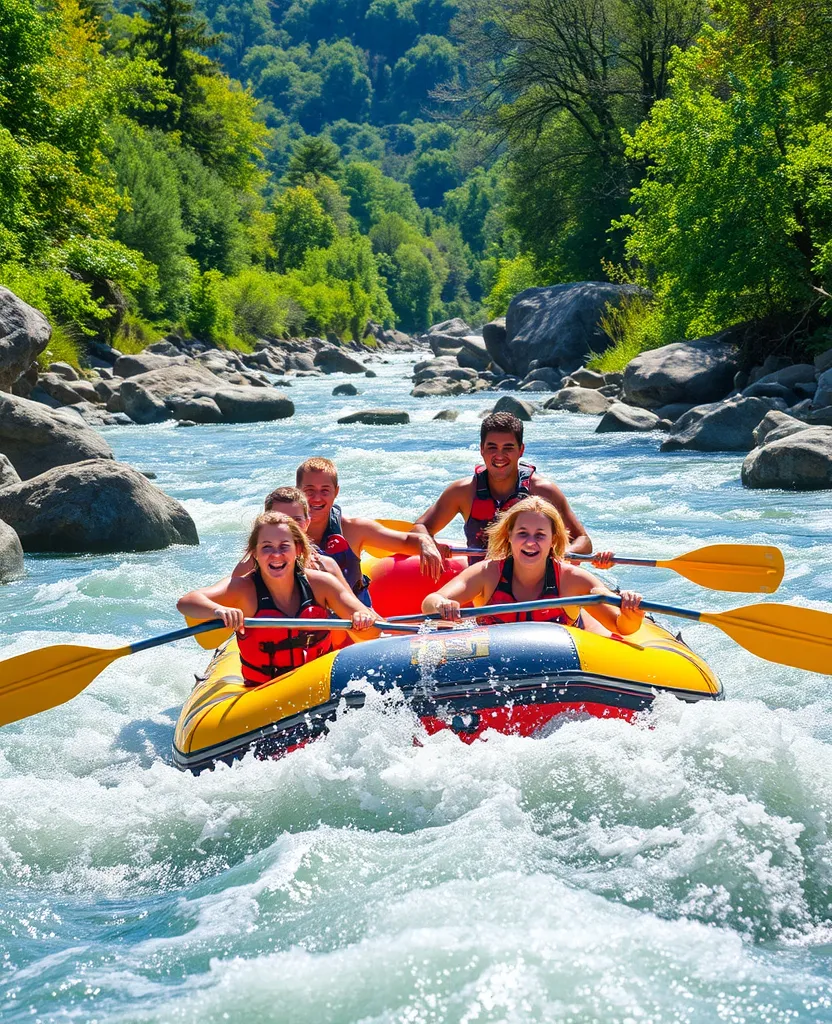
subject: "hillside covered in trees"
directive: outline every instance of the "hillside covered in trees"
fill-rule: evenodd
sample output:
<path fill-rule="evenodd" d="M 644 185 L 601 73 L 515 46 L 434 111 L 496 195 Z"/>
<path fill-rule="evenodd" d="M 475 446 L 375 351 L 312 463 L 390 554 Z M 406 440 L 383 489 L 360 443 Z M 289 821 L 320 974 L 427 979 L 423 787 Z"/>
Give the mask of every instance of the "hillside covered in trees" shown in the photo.
<path fill-rule="evenodd" d="M 832 289 L 832 25 L 817 0 L 714 0 L 480 0 L 48 0 L 0 0 L 0 282 L 46 312 L 59 328 L 48 358 L 71 355 L 87 338 L 108 341 L 125 350 L 169 326 L 221 344 L 246 345 L 258 337 L 327 332 L 359 339 L 369 318 L 413 332 L 450 315 L 477 321 L 504 312 L 511 295 L 533 284 L 605 278 L 642 284 L 651 294 L 610 315 L 607 327 L 617 343 L 606 368 L 643 348 L 750 320 L 766 323 L 765 345 L 826 346 L 827 307 Z"/>

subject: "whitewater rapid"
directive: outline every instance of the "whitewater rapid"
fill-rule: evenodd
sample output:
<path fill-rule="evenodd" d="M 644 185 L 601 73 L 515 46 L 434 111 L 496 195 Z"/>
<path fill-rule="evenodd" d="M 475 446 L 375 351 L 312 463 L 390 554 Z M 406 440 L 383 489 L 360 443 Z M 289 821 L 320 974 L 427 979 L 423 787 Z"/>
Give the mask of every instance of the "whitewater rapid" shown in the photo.
<path fill-rule="evenodd" d="M 832 679 L 758 661 L 714 628 L 684 625 L 684 638 L 716 668 L 727 690 L 725 703 L 688 705 L 664 697 L 642 722 L 570 721 L 540 740 L 499 736 L 468 746 L 448 732 L 428 737 L 410 712 L 372 697 L 364 711 L 339 718 L 327 738 L 275 763 L 249 760 L 193 778 L 169 763 L 173 722 L 207 656 L 192 640 L 120 660 L 71 703 L 0 731 L 0 1020 L 112 1022 L 460 1022 L 779 1022 L 832 1019 Z M 289 391 L 298 409 L 294 419 L 273 424 L 176 428 L 172 424 L 105 430 L 117 457 L 157 476 L 157 484 L 185 505 L 200 529 L 201 546 L 137 555 L 27 558 L 27 578 L 0 589 L 1 657 L 61 641 L 116 646 L 178 627 L 174 603 L 181 592 L 224 575 L 239 554 L 246 528 L 273 486 L 293 482 L 295 465 L 310 453 L 334 457 L 341 471 L 342 505 L 352 513 L 406 519 L 424 510 L 446 483 L 473 470 L 480 416 L 494 395 L 411 400 L 406 357 L 393 357 L 354 399 L 330 396 L 341 376 L 297 381 Z M 559 412 L 527 423 L 527 458 L 559 482 L 597 544 L 636 556 L 668 557 L 710 542 L 778 543 L 786 556 L 787 576 L 776 598 L 832 610 L 831 495 L 746 491 L 739 484 L 740 455 L 658 454 L 659 435 L 594 435 L 595 419 Z M 713 593 L 663 571 L 621 568 L 608 577 L 666 603 L 716 610 L 753 602 L 754 596 Z M 336 425 L 337 416 L 370 405 L 408 408 L 411 425 L 388 428 Z M 456 423 L 431 421 L 440 407 L 462 412 Z"/>

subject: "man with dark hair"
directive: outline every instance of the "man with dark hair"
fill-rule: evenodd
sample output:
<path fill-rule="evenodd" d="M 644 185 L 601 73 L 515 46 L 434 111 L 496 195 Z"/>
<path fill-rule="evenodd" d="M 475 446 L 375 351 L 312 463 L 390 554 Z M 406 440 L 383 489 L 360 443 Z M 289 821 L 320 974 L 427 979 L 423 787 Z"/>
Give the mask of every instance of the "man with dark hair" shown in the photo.
<path fill-rule="evenodd" d="M 592 553 L 592 543 L 584 528 L 571 509 L 562 491 L 551 481 L 537 474 L 533 465 L 521 461 L 524 451 L 522 422 L 510 412 L 491 413 L 482 421 L 480 451 L 484 463 L 475 470 L 473 476 L 454 481 L 443 492 L 435 503 L 417 521 L 414 531 L 422 530 L 434 536 L 459 514 L 465 521 L 465 535 L 469 547 L 484 548 L 486 544 L 483 532 L 499 513 L 528 495 L 539 495 L 555 506 L 562 518 L 570 537 L 569 551 L 579 554 Z"/>

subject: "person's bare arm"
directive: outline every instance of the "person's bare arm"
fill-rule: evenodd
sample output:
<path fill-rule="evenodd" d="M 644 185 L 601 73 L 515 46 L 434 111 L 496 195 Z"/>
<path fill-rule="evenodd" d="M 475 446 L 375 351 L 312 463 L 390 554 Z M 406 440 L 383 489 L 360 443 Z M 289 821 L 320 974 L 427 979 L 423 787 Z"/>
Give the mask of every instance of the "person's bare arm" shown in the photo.
<path fill-rule="evenodd" d="M 368 545 L 376 546 L 391 553 L 420 555 L 422 570 L 436 580 L 441 575 L 443 558 L 448 556 L 447 548 L 443 553 L 429 534 L 413 530 L 409 533 L 388 528 L 373 520 L 362 518 L 348 518 L 343 517 L 341 522 L 345 538 L 354 552 L 358 553 Z"/>
<path fill-rule="evenodd" d="M 621 607 L 603 603 L 591 606 L 591 615 L 608 630 L 624 635 L 628 635 L 637 631 L 643 622 L 644 612 L 640 607 L 642 596 L 634 591 L 622 591 L 619 596 L 622 601 Z M 593 575 L 582 568 L 563 564 L 561 576 L 561 596 L 566 597 L 590 594 L 604 594 L 615 596 L 612 591 Z M 576 618 L 579 608 L 570 608 L 566 610 L 570 617 Z"/>
<path fill-rule="evenodd" d="M 252 612 L 251 581 L 242 577 L 228 577 L 211 586 L 194 590 L 183 596 L 177 603 L 177 608 L 181 614 L 190 618 L 205 620 L 220 617 L 226 626 L 242 633 L 245 615 Z"/>
<path fill-rule="evenodd" d="M 342 618 L 352 620 L 352 630 L 364 634 L 361 639 L 377 637 L 380 633 L 373 625 L 380 617 L 374 610 L 362 604 L 347 586 L 328 573 L 309 569 L 307 576 L 317 602 L 329 608 Z"/>
<path fill-rule="evenodd" d="M 423 532 L 434 536 L 454 519 L 457 514 L 465 516 L 465 500 L 468 495 L 471 484 L 471 478 L 465 478 L 455 481 L 445 488 L 437 500 L 423 515 L 418 518 L 413 530 Z"/>
<path fill-rule="evenodd" d="M 444 619 L 459 620 L 461 605 L 474 602 L 485 594 L 491 594 L 495 588 L 499 575 L 499 564 L 491 561 L 482 561 L 468 567 L 437 591 L 427 596 L 422 602 L 422 611 L 426 614 L 439 614 Z"/>
<path fill-rule="evenodd" d="M 569 535 L 570 541 L 567 550 L 578 554 L 592 554 L 592 542 L 585 529 L 572 510 L 566 497 L 558 486 L 551 481 L 536 475 L 534 479 L 533 492 L 553 504 L 560 514 Z"/>

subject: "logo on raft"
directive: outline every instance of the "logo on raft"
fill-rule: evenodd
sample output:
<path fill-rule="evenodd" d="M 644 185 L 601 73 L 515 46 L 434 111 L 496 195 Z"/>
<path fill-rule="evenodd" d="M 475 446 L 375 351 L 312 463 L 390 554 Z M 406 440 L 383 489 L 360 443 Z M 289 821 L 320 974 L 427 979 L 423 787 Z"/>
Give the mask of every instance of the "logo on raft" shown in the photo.
<path fill-rule="evenodd" d="M 490 653 L 489 637 L 487 628 L 472 630 L 466 630 L 464 634 L 426 635 L 414 636 L 410 638 L 411 652 L 411 665 L 429 665 L 433 667 L 454 661 L 488 657 Z"/>

